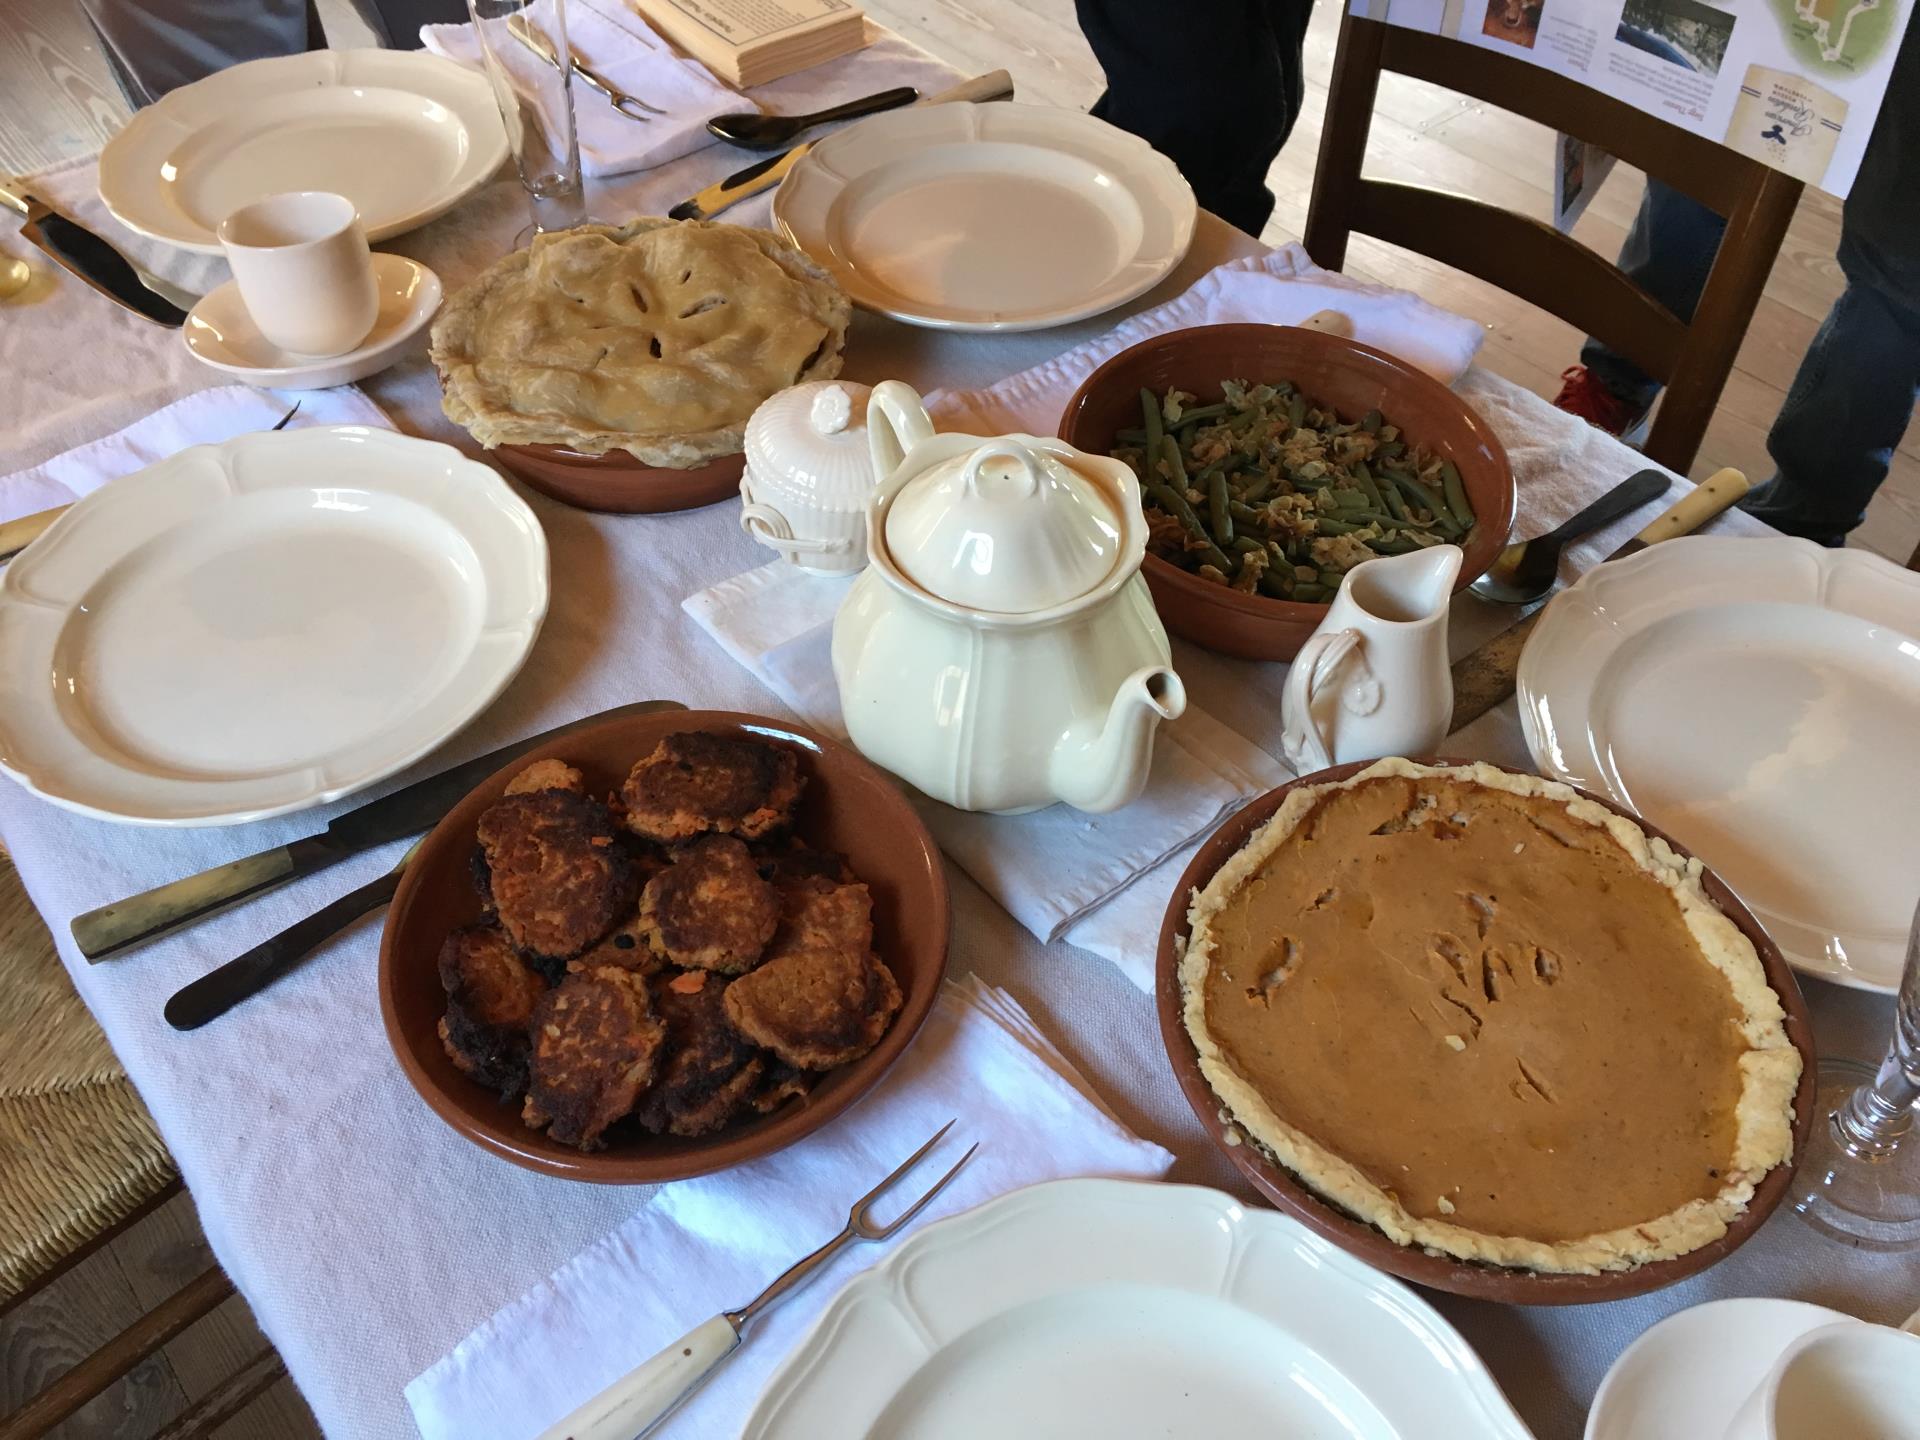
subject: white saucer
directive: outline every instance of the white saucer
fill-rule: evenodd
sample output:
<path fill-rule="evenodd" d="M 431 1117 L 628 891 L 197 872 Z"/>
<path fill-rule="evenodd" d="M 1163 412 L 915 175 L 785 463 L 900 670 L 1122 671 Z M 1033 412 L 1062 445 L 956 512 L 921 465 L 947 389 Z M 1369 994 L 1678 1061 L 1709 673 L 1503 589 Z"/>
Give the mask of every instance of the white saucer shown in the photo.
<path fill-rule="evenodd" d="M 229 280 L 195 304 L 180 332 L 188 349 L 201 362 L 244 383 L 263 388 L 295 390 L 328 388 L 352 382 L 387 368 L 434 315 L 442 299 L 442 283 L 429 268 L 403 256 L 375 252 L 372 258 L 380 305 L 373 328 L 359 347 L 343 355 L 315 359 L 280 350 L 261 336 L 244 306 L 236 283 Z"/>
<path fill-rule="evenodd" d="M 1811 1303 L 1769 1298 L 1737 1298 L 1706 1303 L 1678 1312 L 1650 1328 L 1622 1353 L 1603 1380 L 1589 1413 L 1584 1440 L 1702 1440 L 1719 1436 L 1786 1347 L 1811 1330 L 1856 1318 Z"/>

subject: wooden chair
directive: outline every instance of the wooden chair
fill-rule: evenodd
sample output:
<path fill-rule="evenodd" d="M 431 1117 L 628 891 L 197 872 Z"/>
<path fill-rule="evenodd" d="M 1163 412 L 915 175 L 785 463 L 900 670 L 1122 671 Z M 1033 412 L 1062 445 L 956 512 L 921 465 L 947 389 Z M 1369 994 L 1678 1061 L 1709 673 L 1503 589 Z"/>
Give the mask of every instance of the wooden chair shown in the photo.
<path fill-rule="evenodd" d="M 1351 233 L 1361 232 L 1472 274 L 1561 318 L 1624 354 L 1667 387 L 1644 450 L 1649 457 L 1684 475 L 1694 459 L 1803 188 L 1780 172 L 1521 59 L 1440 37 L 1349 15 L 1343 19 L 1306 230 L 1305 246 L 1320 266 L 1342 269 Z M 1726 234 L 1691 322 L 1683 322 L 1611 263 L 1548 224 L 1457 193 L 1364 177 L 1361 171 L 1380 74 L 1385 70 L 1426 80 L 1587 140 L 1728 217 Z"/>

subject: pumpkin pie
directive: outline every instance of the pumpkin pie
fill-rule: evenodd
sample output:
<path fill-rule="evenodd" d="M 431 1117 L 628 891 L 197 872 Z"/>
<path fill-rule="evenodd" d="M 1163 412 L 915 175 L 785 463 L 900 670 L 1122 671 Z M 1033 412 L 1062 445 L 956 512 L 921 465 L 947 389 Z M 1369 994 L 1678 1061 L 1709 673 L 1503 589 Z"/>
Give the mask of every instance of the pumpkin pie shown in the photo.
<path fill-rule="evenodd" d="M 590 224 L 544 235 L 496 263 L 453 297 L 432 329 L 431 357 L 441 379 L 444 412 L 485 446 L 551 444 L 592 456 L 621 448 L 648 465 L 685 469 L 742 451 L 746 421 L 760 402 L 789 385 L 839 374 L 851 304 L 826 271 L 769 232 L 709 222 L 641 218 L 618 227 Z"/>
<path fill-rule="evenodd" d="M 1720 1238 L 1768 1170 L 1789 1160 L 1800 1059 L 1753 945 L 1704 892 L 1700 867 L 1627 819 L 1556 784 L 1483 765 L 1436 768 L 1384 760 L 1345 781 L 1300 787 L 1192 900 L 1181 974 L 1185 1022 L 1204 1074 L 1236 1128 L 1322 1197 L 1404 1244 L 1496 1265 L 1574 1274 L 1618 1270 L 1683 1254 Z"/>

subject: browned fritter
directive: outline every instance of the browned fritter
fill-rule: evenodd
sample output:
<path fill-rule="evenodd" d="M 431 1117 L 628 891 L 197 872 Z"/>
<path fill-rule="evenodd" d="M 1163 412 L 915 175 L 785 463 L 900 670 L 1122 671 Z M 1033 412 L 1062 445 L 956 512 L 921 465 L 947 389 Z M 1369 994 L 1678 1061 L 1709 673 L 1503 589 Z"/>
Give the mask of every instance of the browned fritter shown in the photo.
<path fill-rule="evenodd" d="M 755 840 L 791 822 L 804 783 L 794 751 L 776 744 L 700 732 L 684 732 L 665 737 L 648 757 L 635 764 L 621 791 L 627 825 L 639 835 L 665 843 L 683 841 L 705 833 L 725 833 Z"/>
<path fill-rule="evenodd" d="M 598 1148 L 607 1128 L 627 1115 L 656 1073 L 667 1029 L 653 1009 L 646 978 L 615 966 L 570 973 L 562 983 L 542 997 L 534 1013 L 528 1091 L 521 1117 L 530 1127 L 545 1128 L 551 1138 L 587 1150 Z"/>
<path fill-rule="evenodd" d="M 567 969 L 575 971 L 591 969 L 603 965 L 611 965 L 649 976 L 664 968 L 666 962 L 652 951 L 645 940 L 640 917 L 636 911 L 582 955 L 568 962 Z"/>
<path fill-rule="evenodd" d="M 619 837 L 607 807 L 570 791 L 545 790 L 503 797 L 481 815 L 476 832 L 485 853 L 490 894 L 499 920 L 517 947 L 532 955 L 555 961 L 576 955 L 609 932 L 632 909 L 639 885 L 633 861 Z"/>
<path fill-rule="evenodd" d="M 667 1026 L 666 1054 L 654 1081 L 635 1107 L 635 1117 L 649 1130 L 691 1137 L 711 1132 L 728 1122 L 758 1088 L 764 1061 L 733 1029 L 725 1015 L 722 978 L 696 970 L 656 977 L 652 985 L 655 1008 Z"/>
<path fill-rule="evenodd" d="M 513 1099 L 526 1089 L 531 1017 L 548 984 L 518 957 L 504 933 L 494 926 L 478 925 L 455 930 L 444 940 L 437 966 L 448 1006 L 438 1029 L 448 1057 L 463 1073 Z"/>
<path fill-rule="evenodd" d="M 813 1073 L 798 1068 L 775 1056 L 768 1056 L 760 1075 L 757 1087 L 749 1098 L 749 1105 L 757 1114 L 769 1114 L 779 1109 L 790 1099 L 805 1096 L 811 1089 L 815 1079 Z"/>
<path fill-rule="evenodd" d="M 504 792 L 508 796 L 551 790 L 559 790 L 585 795 L 584 777 L 578 769 L 555 757 L 534 762 L 524 768 L 509 781 Z"/>
<path fill-rule="evenodd" d="M 903 998 L 893 976 L 872 952 L 871 900 L 865 885 L 841 885 L 815 878 L 786 891 L 787 910 L 773 944 L 761 966 L 727 986 L 726 1014 L 737 1031 L 796 1068 L 826 1070 L 864 1055 L 884 1033 Z"/>
<path fill-rule="evenodd" d="M 640 932 L 657 954 L 679 966 L 741 974 L 756 964 L 773 936 L 781 915 L 780 897 L 772 885 L 762 878 L 745 844 L 732 836 L 710 835 L 683 848 L 670 865 L 647 882 L 639 903 Z"/>
<path fill-rule="evenodd" d="M 857 877 L 845 856 L 837 852 L 813 849 L 797 839 L 790 839 L 784 843 L 776 841 L 756 847 L 756 860 L 762 875 L 776 886 L 785 886 L 815 878 L 820 878 L 844 884 L 857 882 Z"/>

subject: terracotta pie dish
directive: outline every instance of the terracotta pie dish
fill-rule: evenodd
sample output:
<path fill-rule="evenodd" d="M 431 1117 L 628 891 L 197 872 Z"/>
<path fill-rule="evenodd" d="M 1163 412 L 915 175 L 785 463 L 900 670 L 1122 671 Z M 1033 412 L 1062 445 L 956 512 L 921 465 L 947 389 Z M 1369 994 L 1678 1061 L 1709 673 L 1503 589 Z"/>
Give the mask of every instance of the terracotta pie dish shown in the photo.
<path fill-rule="evenodd" d="M 1203 1128 L 1252 1185 L 1280 1209 L 1285 1210 L 1331 1242 L 1379 1268 L 1413 1282 L 1464 1295 L 1510 1303 L 1537 1304 L 1585 1303 L 1617 1299 L 1668 1286 L 1713 1264 L 1746 1241 L 1776 1207 L 1791 1183 L 1793 1161 L 1772 1164 L 1758 1179 L 1743 1209 L 1727 1220 L 1723 1234 L 1668 1258 L 1649 1259 L 1631 1268 L 1600 1269 L 1593 1273 L 1551 1269 L 1522 1268 L 1516 1263 L 1497 1264 L 1486 1260 L 1461 1258 L 1418 1243 L 1400 1243 L 1347 1208 L 1333 1204 L 1286 1166 L 1282 1165 L 1267 1148 L 1251 1142 L 1240 1116 L 1230 1109 L 1204 1071 L 1193 1033 L 1189 1030 L 1186 1003 L 1181 980 L 1182 959 L 1189 936 L 1189 908 L 1196 891 L 1202 891 L 1281 808 L 1291 793 L 1303 786 L 1328 786 L 1350 779 L 1368 767 L 1365 763 L 1339 766 L 1307 776 L 1258 799 L 1233 817 L 1202 847 L 1179 880 L 1162 928 L 1158 958 L 1156 997 L 1163 1039 L 1177 1078 Z M 1776 1038 L 1774 1056 L 1797 1051 L 1800 1060 L 1798 1081 L 1777 1082 L 1774 1094 L 1778 1103 L 1792 1090 L 1791 1139 L 1793 1157 L 1803 1152 L 1813 1119 L 1814 1061 L 1810 1023 L 1804 1002 L 1781 954 L 1737 897 L 1710 870 L 1701 873 L 1699 886 L 1708 902 L 1752 945 L 1767 984 L 1777 998 L 1783 1015 L 1784 1045 Z M 1413 1058 L 1389 1078 L 1405 1094 L 1414 1094 L 1423 1064 L 1440 1065 L 1452 1060 L 1450 1052 L 1465 1052 L 1470 1045 L 1503 1044 L 1516 1032 L 1493 1025 L 1483 1043 L 1478 1020 L 1454 1020 L 1450 1025 L 1436 1021 L 1437 1027 L 1459 1029 L 1465 1037 L 1446 1035 L 1447 1051 L 1436 1044 L 1430 1054 L 1445 1058 L 1428 1061 L 1411 1046 L 1394 1051 Z M 1338 1158 L 1336 1166 L 1364 1176 L 1370 1187 L 1384 1184 L 1387 1198 L 1393 1197 L 1409 1167 L 1392 1160 L 1405 1152 L 1396 1149 L 1386 1160 L 1360 1161 L 1357 1173 L 1345 1163 L 1350 1155 L 1366 1156 L 1365 1137 L 1349 1132 L 1324 1141 Z M 1618 1112 L 1596 1114 L 1597 1134 L 1609 1138 L 1606 1143 L 1634 1145 L 1630 1122 Z M 1649 837 L 1665 841 L 1683 864 L 1688 858 L 1686 852 L 1655 828 L 1626 811 L 1579 791 L 1583 798 L 1633 822 Z M 1462 1093 L 1445 1079 L 1424 1089 L 1444 1108 L 1435 1116 L 1436 1125 L 1445 1125 L 1460 1111 L 1448 1108 Z M 1588 1069 L 1568 1087 L 1590 1095 L 1596 1085 L 1611 1085 L 1602 1065 L 1599 1071 Z M 1245 893 L 1266 896 L 1286 884 L 1286 871 L 1261 870 L 1260 890 Z M 1366 1023 L 1374 1035 L 1389 1035 L 1391 1022 L 1423 1018 L 1410 1010 Z M 1371 932 L 1379 924 L 1395 925 L 1399 917 L 1394 910 L 1381 910 L 1382 920 L 1376 920 L 1371 906 L 1379 897 L 1369 895 L 1366 925 Z M 1434 1223 L 1437 1229 L 1451 1229 L 1443 1217 L 1455 1214 L 1452 1205 L 1440 1202 L 1441 1215 L 1409 1202 L 1412 1209 L 1435 1216 L 1433 1222 L 1415 1220 L 1416 1224 Z M 1296 1044 L 1304 1049 L 1334 1041 L 1348 1043 L 1332 1033 L 1303 1034 Z M 1314 992 L 1290 1002 L 1289 1018 L 1313 1014 Z M 1284 940 L 1288 967 L 1315 942 L 1303 939 L 1297 952 L 1291 939 Z M 1568 971 L 1577 987 L 1573 993 L 1589 996 L 1596 992 L 1577 968 Z M 1515 1119 L 1502 1112 L 1503 1134 L 1520 1133 L 1529 1122 Z M 1478 1172 L 1464 1171 L 1477 1181 L 1480 1173 L 1518 1173 L 1522 1166 L 1508 1163 Z M 1292 972 L 1276 969 L 1268 979 L 1281 987 L 1295 980 Z M 1786 1141 L 1786 1116 L 1775 1109 L 1780 1142 Z M 1336 881 L 1328 881 L 1329 889 L 1310 906 L 1316 910 L 1335 892 Z M 1523 1164 L 1541 1164 L 1550 1171 L 1557 1162 L 1539 1161 L 1538 1152 Z M 1523 1103 L 1534 1098 L 1521 1095 L 1513 1107 L 1515 1115 L 1525 1112 Z M 1394 1114 L 1380 1133 L 1389 1133 L 1404 1114 Z M 1559 971 L 1560 961 L 1549 957 L 1548 979 Z M 1532 1245 L 1529 1241 L 1488 1241 L 1489 1245 Z M 1312 824 L 1320 831 L 1322 811 L 1314 810 Z M 1373 1177 L 1392 1171 L 1394 1180 L 1374 1182 Z M 1219 996 L 1215 995 L 1207 1011 L 1211 1022 Z M 1671 1066 L 1675 1073 L 1692 1074 L 1686 1065 Z M 1364 1052 L 1371 1037 L 1363 1037 L 1355 1047 Z M 1401 1109 L 1397 1096 L 1386 1101 L 1396 1112 Z M 1534 978 L 1529 972 L 1521 976 L 1522 985 L 1531 984 Z M 1782 1062 L 1775 1065 L 1774 1075 L 1790 1069 Z M 1430 761 L 1425 764 L 1445 766 L 1462 762 Z M 1309 890 L 1323 883 L 1316 877 L 1310 877 Z M 1523 996 L 1517 1002 L 1524 1006 L 1538 1002 Z M 1479 820 L 1469 817 L 1463 822 L 1468 830 Z M 1284 1049 L 1268 1052 L 1282 1057 L 1278 1063 L 1284 1066 Z M 1301 1117 L 1289 1111 L 1287 1119 L 1290 1125 Z M 1466 1223 L 1471 1212 L 1462 1209 L 1459 1219 Z M 1336 897 L 1335 906 L 1346 904 L 1349 897 Z M 1404 1177 L 1417 1188 L 1414 1172 Z M 1649 1218 L 1647 1224 L 1657 1229 L 1660 1222 Z M 1249 990 L 1249 1003 L 1261 998 Z M 1274 1043 L 1286 1045 L 1284 1032 Z M 1568 1245 L 1586 1245 L 1587 1241 L 1567 1241 Z M 1331 992 L 1323 985 L 1320 994 L 1323 998 Z M 1309 922 L 1302 920 L 1302 934 L 1312 934 L 1304 928 Z M 1650 1072 L 1633 1072 L 1628 1080 Z M 1576 954 L 1571 963 L 1577 967 L 1581 958 Z M 1418 1162 L 1420 1157 L 1407 1154 L 1406 1158 Z M 1536 964 L 1542 952 L 1533 950 Z M 1436 1016 L 1446 1007 L 1435 1005 Z M 1631 923 L 1623 912 L 1622 925 Z M 1337 1016 L 1344 1021 L 1352 1011 Z M 1236 882 L 1244 890 L 1247 880 Z M 1502 998 L 1489 993 L 1489 1001 Z M 1215 959 L 1209 965 L 1228 963 Z M 1525 894 L 1515 903 L 1526 903 Z M 1629 1126 L 1623 1137 L 1620 1127 Z M 1453 837 L 1441 835 L 1435 841 Z"/>
<path fill-rule="evenodd" d="M 564 736 L 520 758 L 473 790 L 429 834 L 408 866 L 386 918 L 379 960 L 380 1003 L 390 1043 L 410 1082 L 433 1110 L 465 1138 L 520 1166 L 571 1179 L 614 1184 L 658 1183 L 704 1174 L 768 1155 L 806 1136 L 843 1111 L 876 1083 L 910 1043 L 930 1009 L 944 974 L 950 923 L 948 893 L 938 848 L 896 785 L 843 745 L 780 721 L 731 712 L 675 711 L 630 716 Z M 665 737 L 685 730 L 768 739 L 797 750 L 807 782 L 793 830 L 814 846 L 842 852 L 873 895 L 874 949 L 892 972 L 904 1001 L 876 1047 L 857 1060 L 822 1074 L 809 1093 L 767 1116 L 738 1119 L 720 1131 L 695 1138 L 645 1135 L 585 1153 L 522 1124 L 519 1107 L 454 1068 L 437 1033 L 448 1002 L 436 966 L 441 943 L 450 931 L 482 919 L 471 869 L 477 822 L 514 775 L 540 759 L 561 759 L 584 773 L 590 795 L 617 790 L 633 764 Z"/>
<path fill-rule="evenodd" d="M 1375 408 L 1407 439 L 1457 464 L 1476 518 L 1454 591 L 1462 590 L 1485 571 L 1508 541 L 1516 497 L 1507 455 L 1490 426 L 1445 385 L 1389 354 L 1341 337 L 1297 327 L 1239 323 L 1192 328 L 1152 337 L 1113 356 L 1093 371 L 1065 407 L 1058 433 L 1065 442 L 1094 455 L 1108 455 L 1118 431 L 1141 424 L 1139 391 L 1178 388 L 1206 404 L 1221 400 L 1223 380 L 1270 383 L 1286 379 L 1351 422 Z M 1213 651 L 1249 659 L 1290 659 L 1323 619 L 1329 607 L 1248 594 L 1208 581 L 1148 554 L 1142 570 L 1167 630 Z"/>
<path fill-rule="evenodd" d="M 700 508 L 738 495 L 745 454 L 726 455 L 695 468 L 682 470 L 649 465 L 618 449 L 599 456 L 581 454 L 556 445 L 506 445 L 494 449 L 492 459 L 538 492 L 577 508 L 603 513 L 652 514 Z"/>

